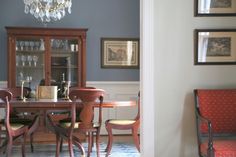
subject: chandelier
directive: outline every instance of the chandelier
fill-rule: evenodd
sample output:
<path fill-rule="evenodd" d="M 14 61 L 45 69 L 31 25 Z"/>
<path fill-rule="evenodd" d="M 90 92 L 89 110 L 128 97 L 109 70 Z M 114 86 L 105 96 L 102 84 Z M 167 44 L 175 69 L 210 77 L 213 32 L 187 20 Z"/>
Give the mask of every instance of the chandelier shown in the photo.
<path fill-rule="evenodd" d="M 23 0 L 25 5 L 25 10 L 23 11 L 27 14 L 29 13 L 31 14 L 37 19 L 45 23 L 51 22 L 52 20 L 55 21 L 59 20 L 65 16 L 67 10 L 69 14 L 71 14 L 72 0 Z"/>

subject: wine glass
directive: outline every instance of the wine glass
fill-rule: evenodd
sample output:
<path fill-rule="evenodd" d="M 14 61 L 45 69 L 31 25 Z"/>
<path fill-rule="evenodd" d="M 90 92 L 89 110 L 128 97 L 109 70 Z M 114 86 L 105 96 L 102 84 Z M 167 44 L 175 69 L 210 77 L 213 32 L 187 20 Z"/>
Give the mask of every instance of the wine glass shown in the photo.
<path fill-rule="evenodd" d="M 60 49 L 61 43 L 61 42 L 58 38 L 56 41 L 55 39 L 55 43 L 56 49 Z"/>
<path fill-rule="evenodd" d="M 22 55 L 21 57 L 22 65 L 23 66 L 25 66 L 26 56 Z"/>
<path fill-rule="evenodd" d="M 29 43 L 31 51 L 33 51 L 34 47 L 34 45 L 35 45 L 33 41 L 30 41 Z"/>
<path fill-rule="evenodd" d="M 44 41 L 43 39 L 40 39 L 40 50 L 43 51 L 45 50 Z"/>
<path fill-rule="evenodd" d="M 40 42 L 39 41 L 35 41 L 35 49 L 38 50 L 39 50 Z"/>
<path fill-rule="evenodd" d="M 65 39 L 64 46 L 64 50 L 66 50 L 67 52 L 68 48 L 68 41 L 69 40 Z"/>
<path fill-rule="evenodd" d="M 22 51 L 24 48 L 24 42 L 22 41 L 20 41 L 20 50 Z"/>
<path fill-rule="evenodd" d="M 30 55 L 28 55 L 27 58 L 29 65 L 30 66 L 31 66 L 32 58 L 32 56 Z"/>
<path fill-rule="evenodd" d="M 29 49 L 29 43 L 30 45 L 29 41 L 25 41 L 25 50 L 28 51 Z"/>
<path fill-rule="evenodd" d="M 16 51 L 20 50 L 19 49 L 19 41 L 16 41 Z"/>
<path fill-rule="evenodd" d="M 37 66 L 38 56 L 34 55 L 32 59 L 33 59 L 34 63 L 35 68 Z"/>
<path fill-rule="evenodd" d="M 20 59 L 19 55 L 16 55 L 16 66 L 20 65 L 19 64 Z"/>

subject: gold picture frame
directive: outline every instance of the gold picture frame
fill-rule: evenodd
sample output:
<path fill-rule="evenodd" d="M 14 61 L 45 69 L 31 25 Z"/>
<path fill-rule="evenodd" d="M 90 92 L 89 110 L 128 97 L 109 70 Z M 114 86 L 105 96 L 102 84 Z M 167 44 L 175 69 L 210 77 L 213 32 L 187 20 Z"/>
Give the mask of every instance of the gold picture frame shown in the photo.
<path fill-rule="evenodd" d="M 139 68 L 139 39 L 137 38 L 101 38 L 101 67 L 104 68 Z"/>

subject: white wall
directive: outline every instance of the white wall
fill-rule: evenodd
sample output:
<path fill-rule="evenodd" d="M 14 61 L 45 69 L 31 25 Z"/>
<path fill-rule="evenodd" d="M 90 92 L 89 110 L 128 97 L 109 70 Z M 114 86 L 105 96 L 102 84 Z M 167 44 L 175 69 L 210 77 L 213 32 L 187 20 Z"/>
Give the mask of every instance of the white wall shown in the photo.
<path fill-rule="evenodd" d="M 235 28 L 236 24 L 236 17 L 193 17 L 193 0 L 154 0 L 154 43 L 155 63 L 154 67 L 155 75 L 155 107 L 156 115 L 155 120 L 156 128 L 155 153 L 157 157 L 197 157 L 197 145 L 195 119 L 193 93 L 193 88 L 217 88 L 225 87 L 236 88 L 236 65 L 214 66 L 193 66 L 193 30 L 196 28 Z"/>

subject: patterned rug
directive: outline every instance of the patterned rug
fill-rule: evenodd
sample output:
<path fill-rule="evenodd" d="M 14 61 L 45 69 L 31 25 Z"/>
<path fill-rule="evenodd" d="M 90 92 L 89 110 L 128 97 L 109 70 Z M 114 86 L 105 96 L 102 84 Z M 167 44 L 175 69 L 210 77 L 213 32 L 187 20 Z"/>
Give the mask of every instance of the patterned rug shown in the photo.
<path fill-rule="evenodd" d="M 133 144 L 127 143 L 113 143 L 112 149 L 110 157 L 140 157 L 140 155 L 136 148 Z M 32 153 L 30 152 L 30 148 L 27 144 L 26 149 L 26 157 L 55 157 L 55 145 L 51 144 L 52 145 L 39 144 L 35 144 L 34 147 L 34 153 Z M 19 146 L 14 146 L 13 148 L 13 152 L 12 157 L 17 157 L 21 156 L 21 147 Z M 69 157 L 68 149 L 66 144 L 63 145 L 63 150 L 60 155 L 60 157 Z M 104 151 L 106 147 L 106 145 L 105 143 L 101 143 L 100 146 L 100 155 L 101 157 L 105 157 L 106 152 Z M 93 152 L 92 150 L 91 157 L 96 157 L 96 149 L 94 144 Z M 80 156 L 80 152 L 79 151 L 75 146 L 74 149 L 75 156 Z M 85 150 L 87 150 L 87 146 L 88 145 L 84 144 Z"/>

